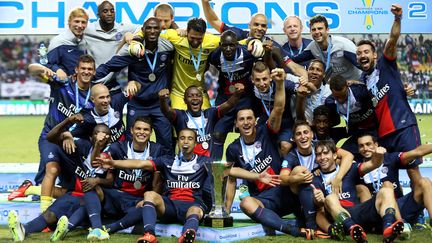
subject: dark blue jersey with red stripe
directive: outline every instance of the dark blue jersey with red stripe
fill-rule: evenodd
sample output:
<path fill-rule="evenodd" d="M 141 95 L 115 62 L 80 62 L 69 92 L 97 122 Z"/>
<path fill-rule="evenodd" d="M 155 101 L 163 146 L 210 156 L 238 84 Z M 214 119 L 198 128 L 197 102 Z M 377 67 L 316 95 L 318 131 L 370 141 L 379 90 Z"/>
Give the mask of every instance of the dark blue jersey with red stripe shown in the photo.
<path fill-rule="evenodd" d="M 344 177 L 342 181 L 342 191 L 339 195 L 339 199 L 342 206 L 346 207 L 350 207 L 355 205 L 359 203 L 357 196 L 356 185 L 359 184 L 359 168 L 360 168 L 358 163 L 353 163 L 351 167 L 347 173 Z M 338 165 L 335 170 L 325 173 L 321 171 L 321 174 L 318 176 L 314 176 L 313 183 L 316 188 L 321 190 L 324 194 L 326 196 L 332 192 L 330 183 L 336 175 L 339 169 Z"/>
<path fill-rule="evenodd" d="M 81 181 L 87 178 L 94 178 L 96 177 L 105 178 L 108 172 L 104 169 L 98 168 L 93 168 L 91 164 L 91 154 L 93 149 L 92 145 L 89 140 L 83 139 L 78 139 L 74 141 L 76 146 L 75 153 L 70 155 L 65 153 L 65 157 L 63 163 L 67 163 L 68 169 L 70 166 L 74 167 L 74 179 L 75 183 L 73 188 L 68 188 L 68 190 L 72 191 L 72 195 L 77 196 L 83 196 L 84 193 L 82 189 L 83 187 Z"/>
<path fill-rule="evenodd" d="M 202 116 L 194 117 L 192 114 L 185 110 L 181 110 L 175 109 L 175 116 L 173 121 L 171 122 L 176 130 L 177 135 L 180 131 L 185 128 L 189 128 L 193 130 L 197 133 L 197 143 L 194 150 L 194 153 L 201 156 L 205 156 L 210 157 L 210 146 L 212 142 L 212 134 L 214 130 L 215 125 L 220 118 L 220 114 L 219 107 L 212 107 L 202 111 Z M 189 118 L 191 117 L 194 121 Z"/>
<path fill-rule="evenodd" d="M 139 169 L 114 169 L 114 186 L 120 190 L 130 194 L 134 196 L 143 197 L 144 192 L 152 190 L 153 172 L 145 170 Z M 107 152 L 111 153 L 112 158 L 116 160 L 136 159 L 139 160 L 151 160 L 160 157 L 162 152 L 162 148 L 159 144 L 149 141 L 145 151 L 133 151 L 132 141 L 123 141 L 119 142 L 116 142 L 110 145 Z M 140 187 L 136 188 L 135 185 L 140 185 Z M 138 184 L 136 183 L 138 180 Z"/>
<path fill-rule="evenodd" d="M 271 131 L 266 122 L 265 124 L 260 124 L 256 126 L 256 135 L 255 142 L 252 144 L 242 144 L 242 137 L 238 138 L 227 147 L 226 154 L 226 158 L 227 162 L 234 163 L 233 167 L 238 167 L 254 173 L 260 173 L 264 171 L 269 167 L 270 167 L 267 172 L 274 175 L 279 174 L 281 169 L 281 161 L 276 140 L 276 131 Z M 267 189 L 271 188 L 271 186 L 263 184 L 257 180 L 258 181 L 247 181 L 247 185 L 249 190 L 250 195 L 254 196 Z"/>
<path fill-rule="evenodd" d="M 382 186 L 385 181 L 388 181 L 392 183 L 394 188 L 396 198 L 399 198 L 403 196 L 403 192 L 400 186 L 399 177 L 399 169 L 409 169 L 417 167 L 420 163 L 419 160 L 413 160 L 409 162 L 404 164 L 403 160 L 404 152 L 394 152 L 392 153 L 386 153 L 384 156 L 384 160 L 383 165 L 378 168 L 364 175 L 361 175 L 362 182 L 366 185 L 373 194 L 376 194 Z"/>
<path fill-rule="evenodd" d="M 349 86 L 347 100 L 342 104 L 336 101 L 333 95 L 326 98 L 325 104 L 330 110 L 332 117 L 338 116 L 337 114 L 341 115 L 346 119 L 348 112 L 348 106 L 349 104 L 348 127 L 348 131 L 350 135 L 355 134 L 361 133 L 361 130 L 370 130 L 374 131 L 377 127 L 377 118 L 375 113 L 373 104 L 370 93 L 367 89 L 365 85 L 359 84 L 354 84 Z"/>
<path fill-rule="evenodd" d="M 170 156 L 165 156 L 157 158 L 153 161 L 155 170 L 161 171 L 161 174 L 165 182 L 165 186 L 164 195 L 170 199 L 176 201 L 198 202 L 202 202 L 202 193 L 205 181 L 206 181 L 209 175 L 206 164 L 209 162 L 209 158 L 207 157 L 194 154 L 192 160 L 187 161 L 177 156 L 174 158 Z"/>
<path fill-rule="evenodd" d="M 65 83 L 54 81 L 49 82 L 50 87 L 49 110 L 47 115 L 45 119 L 44 126 L 41 133 L 41 137 L 45 138 L 49 131 L 66 118 L 71 116 L 81 109 L 87 110 L 93 108 L 93 104 L 91 100 L 89 95 L 90 89 L 86 90 L 82 90 L 76 87 L 78 81 L 70 79 Z M 76 90 L 78 90 L 78 104 L 76 101 Z M 89 99 L 86 99 L 88 95 Z"/>
<path fill-rule="evenodd" d="M 242 45 L 238 45 L 236 51 L 236 59 L 232 61 L 227 61 L 224 57 L 222 53 L 221 48 L 219 47 L 213 51 L 210 57 L 210 64 L 214 66 L 219 72 L 219 82 L 217 104 L 220 104 L 227 100 L 233 93 L 230 90 L 230 86 L 238 83 L 242 83 L 245 88 L 245 96 L 252 91 L 252 83 L 250 82 L 250 78 L 255 57 L 247 51 L 247 47 Z"/>
<path fill-rule="evenodd" d="M 378 60 L 374 71 L 370 74 L 362 73 L 361 80 L 366 83 L 368 88 L 378 101 L 375 110 L 379 123 L 378 136 L 381 137 L 412 125 L 416 125 L 417 123 L 416 118 L 409 105 L 403 83 L 402 82 L 399 71 L 397 67 L 396 59 L 389 59 L 383 55 Z"/>
<path fill-rule="evenodd" d="M 99 115 L 95 110 L 96 109 L 87 110 L 83 113 L 84 121 L 83 123 L 79 123 L 72 131 L 72 134 L 74 137 L 87 138 L 87 139 L 91 137 L 94 127 L 99 124 L 103 124 L 107 125 L 110 129 L 111 133 L 111 142 L 120 141 L 125 141 L 125 126 L 122 118 L 123 116 L 123 109 L 124 105 L 128 102 L 128 98 L 121 92 L 115 94 L 111 97 L 111 101 L 109 110 L 107 114 L 103 115 Z"/>

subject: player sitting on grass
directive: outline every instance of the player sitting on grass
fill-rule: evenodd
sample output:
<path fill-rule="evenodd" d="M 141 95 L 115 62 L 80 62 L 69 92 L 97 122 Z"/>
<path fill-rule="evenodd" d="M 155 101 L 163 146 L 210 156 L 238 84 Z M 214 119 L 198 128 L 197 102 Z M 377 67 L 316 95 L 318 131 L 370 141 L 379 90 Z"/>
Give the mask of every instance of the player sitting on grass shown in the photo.
<path fill-rule="evenodd" d="M 67 218 L 61 216 L 70 217 L 74 212 L 80 208 L 83 202 L 83 192 L 92 189 L 95 185 L 112 184 L 112 176 L 103 171 L 95 171 L 91 165 L 91 159 L 92 153 L 97 147 L 101 149 L 106 146 L 110 132 L 107 126 L 103 124 L 99 124 L 94 128 L 92 136 L 93 147 L 90 141 L 82 139 L 76 140 L 77 148 L 73 154 L 64 157 L 61 160 L 65 173 L 70 176 L 69 185 L 69 192 L 60 197 L 43 213 L 25 225 L 19 222 L 17 211 L 10 211 L 8 218 L 8 224 L 14 241 L 23 241 L 30 233 L 40 232 L 47 227 L 52 226 L 58 221 L 60 222 L 56 230 L 51 237 L 51 240 L 59 240 L 58 230 L 62 227 L 67 227 Z M 77 114 L 68 118 L 53 128 L 47 136 L 48 140 L 54 142 L 59 141 L 61 131 L 76 122 L 82 121 L 81 115 Z M 99 177 L 96 183 L 89 183 L 93 177 Z"/>
<path fill-rule="evenodd" d="M 180 130 L 178 143 L 180 152 L 174 159 L 170 156 L 160 157 L 153 160 L 113 160 L 110 156 L 106 159 L 102 158 L 98 158 L 98 162 L 108 169 L 112 167 L 126 169 L 142 169 L 150 171 L 161 170 L 162 177 L 166 179 L 166 184 L 165 193 L 163 196 L 153 191 L 147 191 L 144 195 L 144 202 L 142 208 L 142 214 L 145 234 L 136 242 L 154 243 L 158 241 L 155 235 L 156 218 L 158 218 L 165 223 L 180 222 L 184 223 L 181 237 L 179 238 L 179 242 L 193 242 L 195 238 L 199 223 L 204 214 L 205 208 L 202 199 L 202 194 L 204 183 L 207 180 L 208 174 L 205 164 L 210 158 L 199 156 L 193 153 L 196 143 L 197 136 L 195 132 L 188 128 Z"/>

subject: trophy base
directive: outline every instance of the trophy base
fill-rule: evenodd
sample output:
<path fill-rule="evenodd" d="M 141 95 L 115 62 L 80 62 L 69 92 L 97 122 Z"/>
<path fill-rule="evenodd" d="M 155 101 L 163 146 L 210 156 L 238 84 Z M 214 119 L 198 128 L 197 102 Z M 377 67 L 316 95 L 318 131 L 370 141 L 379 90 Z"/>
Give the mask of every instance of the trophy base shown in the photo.
<path fill-rule="evenodd" d="M 204 219 L 204 225 L 208 227 L 217 228 L 232 227 L 233 225 L 233 218 L 232 216 L 224 217 L 210 217 L 207 215 Z"/>

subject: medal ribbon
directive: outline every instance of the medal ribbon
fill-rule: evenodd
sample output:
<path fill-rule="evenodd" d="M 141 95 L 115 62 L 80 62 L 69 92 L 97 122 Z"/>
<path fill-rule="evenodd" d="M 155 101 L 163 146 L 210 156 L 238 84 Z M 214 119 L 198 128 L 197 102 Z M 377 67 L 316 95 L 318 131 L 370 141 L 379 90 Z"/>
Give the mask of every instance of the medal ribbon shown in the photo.
<path fill-rule="evenodd" d="M 141 157 L 137 158 L 135 158 L 135 154 L 136 154 L 133 147 L 133 142 L 131 142 L 129 147 L 131 154 L 132 159 L 136 159 L 145 160 L 149 157 L 149 148 L 150 144 L 151 143 L 147 142 L 147 146 L 144 151 Z M 133 169 L 133 173 L 135 177 L 135 180 L 138 181 L 138 178 L 141 177 L 142 173 L 142 170 L 140 169 Z"/>
<path fill-rule="evenodd" d="M 201 119 L 202 127 L 199 126 L 195 120 L 187 110 L 186 113 L 190 121 L 191 120 L 194 124 L 195 126 L 198 131 L 199 134 L 204 140 L 205 136 L 205 120 L 203 112 L 201 110 L 201 117 L 200 115 Z"/>
<path fill-rule="evenodd" d="M 235 54 L 234 60 L 233 60 L 230 68 L 228 67 L 228 63 L 226 62 L 228 62 L 223 55 L 222 55 L 224 63 L 225 68 L 227 72 L 228 78 L 231 84 L 233 82 L 234 72 L 234 68 L 235 70 L 236 63 L 238 56 L 237 50 Z"/>
<path fill-rule="evenodd" d="M 195 58 L 195 55 L 194 55 L 191 47 L 189 45 L 189 49 L 192 61 L 194 65 L 195 72 L 198 74 L 199 73 L 199 69 L 201 58 L 202 50 L 202 46 L 200 46 L 200 48 L 197 58 Z"/>
<path fill-rule="evenodd" d="M 310 165 L 313 167 L 310 168 L 308 167 L 303 159 L 303 155 L 302 157 L 300 153 L 299 153 L 297 149 L 295 149 L 297 155 L 301 166 L 305 166 L 304 167 L 308 168 L 309 171 L 312 171 L 314 166 L 313 166 L 315 162 L 315 152 L 313 148 L 312 150 L 311 161 Z"/>
<path fill-rule="evenodd" d="M 271 96 L 273 92 L 273 87 L 271 83 L 269 93 L 269 100 L 268 102 L 269 104 L 268 108 L 265 103 L 261 92 L 258 91 L 258 92 L 260 95 L 260 99 L 262 103 L 267 115 L 270 117 L 271 101 Z"/>
<path fill-rule="evenodd" d="M 146 60 L 151 70 L 151 73 L 155 74 L 154 73 L 154 72 L 156 65 L 158 53 L 156 50 L 153 60 L 153 62 L 151 62 L 149 57 L 148 56 L 146 51 L 145 54 Z"/>

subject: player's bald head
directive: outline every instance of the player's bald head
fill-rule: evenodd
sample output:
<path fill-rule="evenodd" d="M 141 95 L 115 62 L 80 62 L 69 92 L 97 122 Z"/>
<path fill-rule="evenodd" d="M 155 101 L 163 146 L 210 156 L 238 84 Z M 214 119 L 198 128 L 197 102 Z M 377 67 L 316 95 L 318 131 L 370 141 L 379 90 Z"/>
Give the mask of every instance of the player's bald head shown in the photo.
<path fill-rule="evenodd" d="M 267 18 L 264 14 L 260 13 L 256 13 L 252 15 L 251 18 L 250 23 L 254 23 L 252 22 L 255 21 L 257 19 L 261 19 L 265 20 L 266 23 L 268 23 L 268 19 Z"/>
<path fill-rule="evenodd" d="M 109 89 L 103 84 L 95 84 L 97 85 L 93 85 L 91 89 L 91 96 L 94 96 L 95 97 L 102 93 L 109 93 Z"/>

